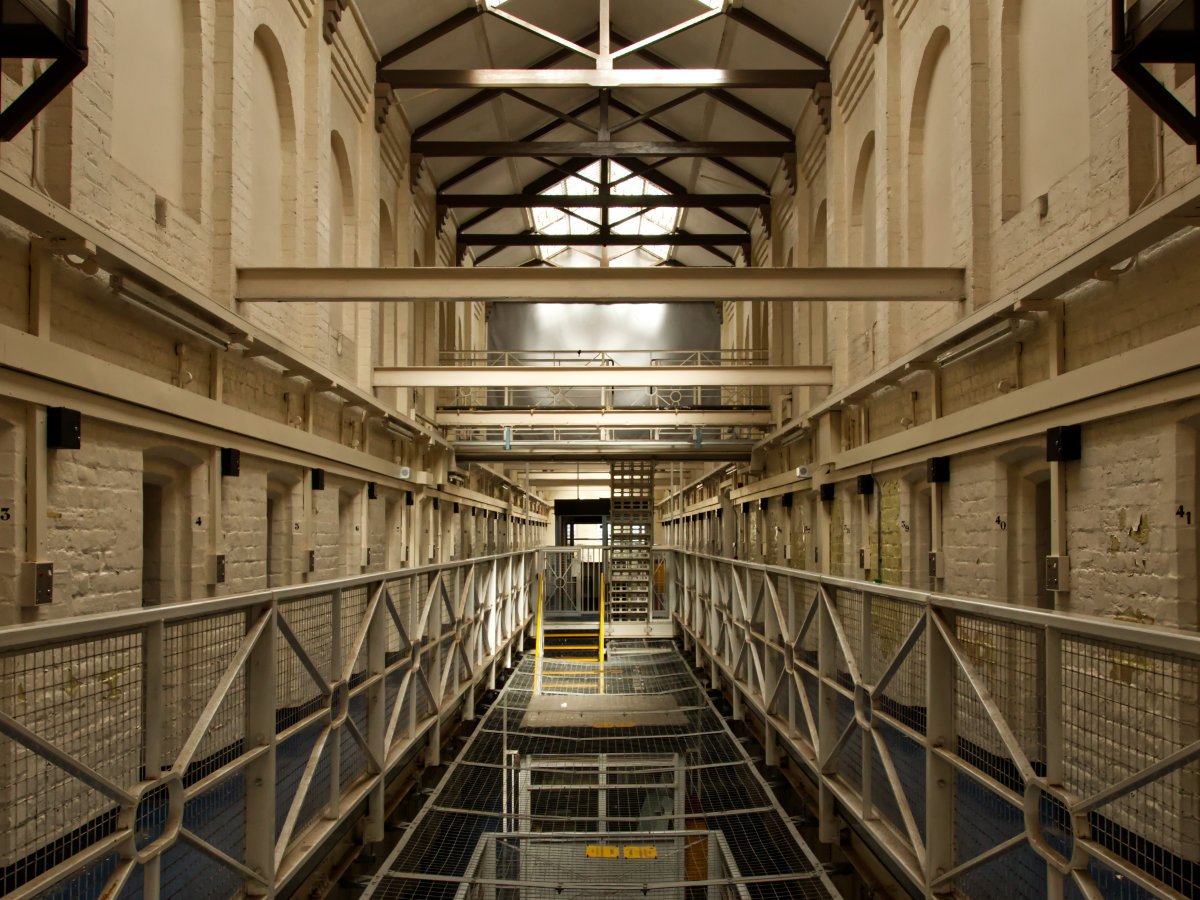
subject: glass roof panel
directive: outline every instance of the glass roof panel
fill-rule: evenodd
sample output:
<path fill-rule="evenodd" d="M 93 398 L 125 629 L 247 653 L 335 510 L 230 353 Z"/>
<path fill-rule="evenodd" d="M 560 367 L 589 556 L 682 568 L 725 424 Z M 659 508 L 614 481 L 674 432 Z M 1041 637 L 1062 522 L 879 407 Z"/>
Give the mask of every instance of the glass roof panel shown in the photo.
<path fill-rule="evenodd" d="M 572 236 L 598 234 L 606 221 L 611 234 L 653 237 L 673 233 L 679 226 L 681 209 L 674 207 L 630 207 L 613 207 L 607 211 L 594 207 L 536 208 L 529 210 L 534 229 L 538 234 Z M 539 259 L 559 266 L 592 267 L 601 266 L 606 248 L 610 266 L 651 266 L 660 264 L 670 257 L 670 246 L 648 243 L 644 245 L 601 248 L 568 247 L 561 245 L 539 247 Z M 600 196 L 604 166 L 597 160 L 541 192 L 545 196 Z M 625 196 L 663 196 L 668 192 L 616 163 L 609 163 L 608 181 L 610 194 Z"/>

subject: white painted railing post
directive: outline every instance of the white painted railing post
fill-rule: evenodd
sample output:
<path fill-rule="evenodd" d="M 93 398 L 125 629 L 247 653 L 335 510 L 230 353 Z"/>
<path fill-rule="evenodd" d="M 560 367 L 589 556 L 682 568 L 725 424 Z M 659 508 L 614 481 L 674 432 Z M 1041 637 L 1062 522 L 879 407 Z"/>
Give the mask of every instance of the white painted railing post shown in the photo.
<path fill-rule="evenodd" d="M 343 596 L 340 588 L 334 588 L 331 593 L 331 628 L 330 671 L 328 677 L 335 691 L 348 689 L 348 682 L 343 684 L 341 680 L 344 666 L 342 648 L 343 626 L 342 618 L 343 608 Z M 328 796 L 325 817 L 329 819 L 337 819 L 340 811 L 341 791 L 341 729 L 333 726 L 332 697 L 330 710 L 331 729 L 326 750 L 329 755 L 329 773 Z"/>
<path fill-rule="evenodd" d="M 935 879 L 954 867 L 955 803 L 955 767 L 939 755 L 939 751 L 953 756 L 957 751 L 957 738 L 955 729 L 956 675 L 958 670 L 949 646 L 931 620 L 940 617 L 950 633 L 954 633 L 954 613 L 936 609 L 930 604 L 926 614 L 930 619 L 925 628 L 927 647 L 925 680 L 926 700 L 926 846 L 925 883 L 927 895 L 951 893 L 953 885 L 945 885 L 935 891 L 932 886 Z"/>
<path fill-rule="evenodd" d="M 817 750 L 820 778 L 818 801 L 819 839 L 825 843 L 837 843 L 838 835 L 834 813 L 834 798 L 826 779 L 836 774 L 836 758 L 832 752 L 837 740 L 837 692 L 834 686 L 836 675 L 836 636 L 825 588 L 821 584 L 813 602 L 818 604 L 818 667 L 819 679 L 817 721 L 818 729 Z"/>
<path fill-rule="evenodd" d="M 278 608 L 272 599 L 269 606 L 254 607 L 246 611 L 246 630 L 266 613 L 268 618 L 264 633 L 250 654 L 245 666 L 245 746 L 247 750 L 265 748 L 264 752 L 249 763 L 245 770 L 245 862 L 247 867 L 262 876 L 267 885 L 275 884 L 276 788 L 276 689 L 279 635 L 277 622 Z M 264 896 L 270 893 L 254 880 L 246 880 L 245 889 L 248 896 Z"/>
<path fill-rule="evenodd" d="M 387 762 L 386 732 L 388 724 L 388 712 L 386 700 L 386 672 L 387 620 L 386 605 L 380 596 L 380 602 L 375 604 L 371 620 L 367 625 L 367 678 L 374 680 L 367 692 L 367 744 L 385 770 Z M 367 844 L 381 842 L 384 837 L 385 815 L 385 797 L 386 777 L 380 777 L 372 789 L 368 803 L 368 812 L 365 825 L 364 840 Z M 376 590 L 387 592 L 386 582 L 369 587 L 373 595 Z"/>
<path fill-rule="evenodd" d="M 142 687 L 143 707 L 143 779 L 148 782 L 158 780 L 162 770 L 165 702 L 163 688 L 165 652 L 165 628 L 161 620 L 148 625 L 143 633 L 142 659 L 143 681 Z M 156 900 L 160 896 L 162 854 L 158 853 L 143 864 L 143 897 L 147 900 Z"/>

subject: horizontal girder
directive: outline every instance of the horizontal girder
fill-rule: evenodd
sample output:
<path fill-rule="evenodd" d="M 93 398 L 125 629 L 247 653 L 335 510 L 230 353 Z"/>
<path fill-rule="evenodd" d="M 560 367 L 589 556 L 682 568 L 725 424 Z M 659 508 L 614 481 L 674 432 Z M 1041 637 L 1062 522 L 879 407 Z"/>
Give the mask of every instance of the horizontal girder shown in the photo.
<path fill-rule="evenodd" d="M 771 198 L 761 194 L 677 194 L 633 195 L 627 194 L 561 195 L 533 193 L 503 194 L 447 194 L 438 195 L 438 205 L 448 208 L 482 208 L 491 209 L 524 208 L 627 208 L 641 209 L 666 207 L 673 208 L 758 208 L 769 204 Z"/>
<path fill-rule="evenodd" d="M 494 410 L 438 411 L 435 418 L 438 425 L 445 427 L 506 427 L 562 428 L 575 427 L 614 428 L 665 428 L 699 426 L 704 427 L 768 427 L 774 422 L 770 410 L 609 410 L 533 409 L 529 410 Z"/>
<path fill-rule="evenodd" d="M 348 268 L 320 267 L 316 268 L 255 268 L 239 270 L 237 297 L 243 301 L 462 301 L 595 303 L 666 302 L 742 300 L 800 300 L 959 301 L 965 296 L 963 269 L 879 267 L 865 268 L 809 268 L 803 267 L 747 268 L 717 267 L 567 269 L 516 267 L 443 268 L 425 267 Z"/>
<path fill-rule="evenodd" d="M 648 68 L 576 69 L 555 68 L 545 69 L 380 69 L 377 78 L 397 89 L 511 89 L 566 88 L 610 89 L 627 88 L 727 88 L 736 89 L 759 88 L 810 89 L 828 80 L 828 73 L 820 69 L 780 69 Z"/>
<path fill-rule="evenodd" d="M 795 143 L 788 141 L 551 141 L 421 141 L 412 143 L 412 153 L 427 158 L 454 158 L 562 157 L 577 158 L 662 157 L 719 158 L 738 157 L 778 158 L 795 151 Z"/>
<path fill-rule="evenodd" d="M 827 366 L 504 366 L 375 368 L 374 386 L 382 387 L 609 387 L 747 386 L 827 386 L 832 384 L 832 368 Z"/>
<path fill-rule="evenodd" d="M 696 446 L 657 441 L 635 442 L 570 442 L 556 441 L 543 444 L 519 443 L 506 448 L 503 442 L 462 442 L 453 444 L 457 462 L 504 462 L 509 463 L 532 462 L 603 462 L 618 459 L 694 462 L 741 462 L 750 460 L 754 445 L 753 441 L 726 441 Z"/>
<path fill-rule="evenodd" d="M 458 234 L 459 246 L 523 247 L 597 246 L 622 247 L 637 247 L 647 245 L 670 246 L 749 246 L 751 236 L 747 233 L 717 233 L 695 234 L 680 232 L 662 235 L 611 234 L 561 235 L 551 235 L 536 233 L 467 233 Z"/>

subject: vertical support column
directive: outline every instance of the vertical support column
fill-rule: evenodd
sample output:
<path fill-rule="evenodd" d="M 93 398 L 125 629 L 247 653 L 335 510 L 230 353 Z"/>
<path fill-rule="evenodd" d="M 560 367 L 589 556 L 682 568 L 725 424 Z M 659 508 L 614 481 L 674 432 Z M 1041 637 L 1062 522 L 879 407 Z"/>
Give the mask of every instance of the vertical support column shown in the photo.
<path fill-rule="evenodd" d="M 779 593 L 771 573 L 764 572 L 763 620 L 764 648 L 763 657 L 764 683 L 760 689 L 764 706 L 764 761 L 766 765 L 773 766 L 778 764 L 777 733 L 774 724 L 775 713 L 772 707 L 771 691 L 782 674 L 774 652 L 770 650 L 770 644 L 782 644 L 781 638 L 783 627 L 780 617 Z"/>
<path fill-rule="evenodd" d="M 1043 634 L 1043 679 L 1045 687 L 1044 730 L 1045 739 L 1046 783 L 1053 787 L 1062 787 L 1065 772 L 1064 753 L 1064 738 L 1062 717 L 1063 703 L 1062 631 L 1054 628 L 1046 628 Z M 1047 900 L 1062 900 L 1064 893 L 1064 876 L 1053 865 L 1047 865 Z"/>
<path fill-rule="evenodd" d="M 837 692 L 833 686 L 836 676 L 836 636 L 825 590 L 823 585 L 818 588 L 818 594 L 814 601 L 820 604 L 818 611 L 818 668 L 819 676 L 817 722 L 818 740 L 819 794 L 818 798 L 819 840 L 824 843 L 835 843 L 839 837 L 834 816 L 834 799 L 827 783 L 828 778 L 836 773 L 836 762 L 831 751 L 837 739 Z"/>
<path fill-rule="evenodd" d="M 164 694 L 162 688 L 164 680 L 164 626 L 162 621 L 155 621 L 146 626 L 142 636 L 143 769 L 143 780 L 152 781 L 160 776 L 162 768 Z M 161 853 L 143 864 L 143 897 L 147 900 L 157 900 L 161 890 Z"/>
<path fill-rule="evenodd" d="M 953 765 L 940 757 L 939 752 L 953 754 L 956 750 L 955 715 L 957 668 L 952 653 L 933 620 L 940 619 L 952 633 L 954 626 L 953 613 L 929 608 L 925 634 L 927 648 L 926 683 L 927 732 L 926 737 L 926 864 L 925 875 L 927 896 L 934 894 L 931 885 L 936 878 L 954 867 L 955 805 L 955 770 Z M 944 888 L 935 893 L 948 893 L 950 889 Z"/>
<path fill-rule="evenodd" d="M 608 70 L 613 68 L 611 53 L 611 21 L 610 0 L 599 0 L 599 27 L 597 69 L 602 70 Z"/>
<path fill-rule="evenodd" d="M 879 818 L 874 800 L 873 762 L 875 751 L 875 745 L 871 730 L 861 728 L 861 741 L 862 801 L 864 820 L 868 821 Z M 873 620 L 872 596 L 863 591 L 860 624 L 860 656 L 858 661 L 859 674 L 864 690 L 869 688 L 873 682 L 871 673 Z M 870 721 L 873 729 L 874 721 L 873 716 Z M 866 697 L 866 703 L 870 704 L 870 698 Z"/>
<path fill-rule="evenodd" d="M 386 675 L 387 617 L 386 606 L 382 596 L 375 606 L 373 616 L 367 627 L 367 677 L 376 679 L 367 691 L 367 743 L 379 761 L 381 768 L 368 800 L 368 811 L 363 839 L 368 844 L 381 842 L 384 837 L 385 813 L 385 794 L 387 767 L 387 748 L 385 739 L 388 722 L 388 712 L 386 700 Z M 386 587 L 382 582 L 378 587 L 372 586 L 372 590 L 386 591 Z"/>
<path fill-rule="evenodd" d="M 342 680 L 343 671 L 342 646 L 342 620 L 343 598 L 341 589 L 334 589 L 331 593 L 331 633 L 330 668 L 329 679 L 335 690 L 348 690 L 349 682 Z M 327 751 L 329 755 L 330 767 L 329 793 L 325 817 L 329 819 L 336 819 L 339 815 L 341 796 L 341 728 L 331 726 L 331 731 L 328 741 Z"/>
<path fill-rule="evenodd" d="M 246 749 L 267 748 L 265 752 L 248 764 L 245 770 L 245 846 L 247 867 L 262 876 L 267 885 L 273 885 L 275 880 L 274 846 L 276 831 L 276 733 L 275 710 L 276 687 L 277 610 L 273 605 L 253 608 L 246 613 L 247 631 L 263 614 L 269 617 L 267 626 L 246 662 L 245 724 L 244 729 Z M 245 886 L 248 896 L 267 896 L 270 892 L 257 882 L 248 881 Z"/>

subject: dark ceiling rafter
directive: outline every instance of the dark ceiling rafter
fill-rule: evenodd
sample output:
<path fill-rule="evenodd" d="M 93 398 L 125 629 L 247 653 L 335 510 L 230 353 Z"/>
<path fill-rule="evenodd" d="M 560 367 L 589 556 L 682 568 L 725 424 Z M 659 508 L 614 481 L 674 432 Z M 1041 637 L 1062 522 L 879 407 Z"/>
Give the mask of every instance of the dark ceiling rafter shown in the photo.
<path fill-rule="evenodd" d="M 534 70 L 527 68 L 490 69 L 383 69 L 378 71 L 378 80 L 398 89 L 480 89 L 585 88 L 589 89 L 646 88 L 706 88 L 723 87 L 737 89 L 811 89 L 825 80 L 825 72 L 813 69 L 725 69 L 673 67 L 669 69 L 639 67 L 610 69 L 568 69 Z"/>
<path fill-rule="evenodd" d="M 689 193 L 686 186 L 641 160 L 624 158 L 617 160 L 618 163 L 661 189 L 673 194 L 685 194 Z M 708 209 L 708 213 L 743 231 L 749 232 L 749 226 L 723 209 Z"/>
<path fill-rule="evenodd" d="M 636 116 L 630 117 L 610 127 L 610 135 L 614 135 L 646 120 L 650 119 L 703 95 L 704 91 L 700 89 L 693 89 L 661 104 Z"/>
<path fill-rule="evenodd" d="M 552 171 L 543 174 L 523 185 L 521 193 L 539 193 L 550 187 L 591 164 L 594 160 L 586 158 L 577 158 L 556 166 Z M 460 233 L 502 211 L 501 206 L 486 209 L 460 225 L 459 229 Z"/>
<path fill-rule="evenodd" d="M 690 158 L 705 158 L 724 163 L 728 157 L 779 158 L 792 151 L 795 147 L 787 141 L 701 141 L 687 140 L 674 131 L 669 140 L 609 141 L 424 141 L 412 143 L 412 153 L 425 158 L 460 158 L 483 157 L 501 158 L 546 156 L 551 157 L 566 157 L 585 156 L 598 159 L 622 156 Z M 647 125 L 666 134 L 667 129 L 653 120 L 647 120 Z M 577 125 L 570 117 L 563 117 L 564 124 Z M 739 176 L 745 178 L 748 174 L 743 169 Z"/>
<path fill-rule="evenodd" d="M 478 91 L 454 106 L 414 129 L 412 136 L 413 140 L 420 140 L 437 130 L 457 120 L 463 116 L 496 98 L 502 96 L 503 92 L 497 88 Z M 529 68 L 539 69 L 552 67 L 573 55 L 568 49 L 562 48 L 532 63 Z M 594 30 L 581 38 L 580 41 L 586 43 L 595 40 L 598 32 Z"/>
<path fill-rule="evenodd" d="M 687 196 L 690 192 L 684 185 L 657 170 L 657 165 L 633 158 L 619 158 L 613 161 L 630 171 L 633 176 L 642 177 L 648 182 L 671 195 Z M 553 171 L 544 174 L 524 185 L 519 194 L 538 194 L 594 162 L 592 158 L 580 157 L 561 164 Z M 705 211 L 743 232 L 749 233 L 749 226 L 722 208 L 704 207 Z M 500 212 L 504 207 L 490 207 L 458 226 L 461 233 Z"/>
<path fill-rule="evenodd" d="M 556 117 L 564 123 L 573 125 L 588 132 L 595 130 L 592 125 L 569 113 L 565 113 L 521 91 L 509 89 L 502 91 L 503 94 L 540 111 Z"/>
<path fill-rule="evenodd" d="M 661 161 L 650 163 L 635 159 L 622 159 L 615 161 L 630 170 L 631 174 L 617 181 L 624 181 L 631 177 L 640 177 L 671 195 L 687 195 L 687 190 L 683 185 L 656 169 Z M 558 170 L 543 174 L 524 185 L 521 194 L 536 194 L 558 183 L 564 177 Z M 726 210 L 710 208 L 706 211 L 738 229 L 739 233 L 749 234 L 749 226 L 730 214 Z M 458 226 L 460 235 L 502 210 L 491 207 Z M 734 258 L 714 245 L 703 245 L 701 248 L 729 265 L 734 265 Z M 564 163 L 560 168 L 567 171 L 574 169 L 576 172 L 592 164 L 594 160 L 587 158 L 577 158 Z M 475 265 L 481 264 L 507 248 L 501 247 L 492 247 L 475 258 Z M 459 252 L 460 260 L 466 247 L 460 243 Z M 676 233 L 691 234 L 685 229 L 679 229 Z M 531 229 L 525 229 L 522 233 L 532 233 Z"/>
<path fill-rule="evenodd" d="M 89 0 L 76 0 L 73 11 L 65 4 L 34 2 L 5 3 L 0 0 L 0 59 L 30 59 L 53 60 L 40 75 L 34 77 L 0 113 L 0 143 L 13 140 L 87 67 L 89 58 Z M 54 6 L 64 7 L 61 13 L 55 14 Z"/>
<path fill-rule="evenodd" d="M 567 207 L 618 208 L 631 207 L 645 209 L 660 207 L 698 208 L 703 209 L 714 206 L 757 209 L 770 200 L 767 195 L 755 193 L 737 194 L 707 194 L 693 193 L 682 195 L 644 195 L 616 194 L 606 197 L 598 195 L 549 195 L 537 193 L 518 193 L 514 194 L 439 194 L 437 205 L 452 208 L 481 209 L 491 207 L 499 209 L 524 208 L 550 208 Z"/>
<path fill-rule="evenodd" d="M 439 186 L 440 191 L 445 191 L 500 161 L 500 157 L 485 157 L 444 179 Z M 526 141 L 532 141 L 542 137 L 561 126 L 561 120 L 557 118 L 522 136 L 519 140 Z M 599 103 L 598 98 L 592 98 L 571 110 L 570 115 L 578 116 L 595 108 Z"/>
<path fill-rule="evenodd" d="M 707 157 L 716 165 L 739 178 L 756 189 L 765 193 L 770 191 L 770 185 L 742 167 L 729 161 L 724 155 L 717 154 Z M 643 124 L 659 133 L 670 141 L 686 142 L 687 140 L 682 134 L 654 119 L 647 119 Z M 795 150 L 791 142 L 770 142 L 776 149 L 772 156 L 781 157 Z M 639 111 L 623 102 L 612 100 L 612 107 L 628 115 L 636 115 Z"/>
<path fill-rule="evenodd" d="M 701 88 L 702 93 L 768 129 L 785 138 L 790 139 L 794 138 L 794 130 L 723 88 Z M 661 68 L 674 68 L 674 63 L 653 51 L 643 49 L 634 54 L 654 66 Z M 615 32 L 613 38 L 627 44 L 629 39 Z"/>
<path fill-rule="evenodd" d="M 382 69 L 427 46 L 435 41 L 465 25 L 478 19 L 485 14 L 483 10 L 475 6 L 465 8 L 396 48 L 383 55 L 377 67 Z"/>
<path fill-rule="evenodd" d="M 420 153 L 423 137 L 505 94 L 555 118 L 516 143 L 531 144 L 565 124 L 597 134 L 603 141 L 611 141 L 612 134 L 639 125 L 652 129 L 691 155 L 715 156 L 720 148 L 713 142 L 688 142 L 682 135 L 657 120 L 658 115 L 700 96 L 706 96 L 791 142 L 794 130 L 723 88 L 705 85 L 690 89 L 644 113 L 616 99 L 610 90 L 599 90 L 597 98 L 564 113 L 513 88 L 484 88 L 414 130 L 414 153 Z M 443 181 L 439 197 L 452 197 L 447 190 L 508 156 L 529 154 L 552 170 L 527 184 L 518 194 L 505 196 L 461 226 L 464 231 L 506 208 L 553 205 L 549 199 L 535 204 L 519 204 L 520 197 L 533 195 L 588 166 L 596 158 L 612 158 L 638 176 L 680 198 L 679 207 L 703 209 L 738 228 L 738 234 L 748 233 L 748 226 L 722 208 L 714 206 L 722 195 L 694 194 L 657 169 L 664 163 L 685 153 L 647 161 L 618 154 L 617 148 L 586 156 L 574 155 L 564 162 L 547 159 L 548 147 L 514 147 L 511 142 L 484 142 L 492 146 L 473 148 L 496 150 Z M 724 10 L 728 18 L 818 67 L 810 78 L 828 82 L 828 63 L 819 52 L 762 17 L 738 6 Z M 382 69 L 487 13 L 482 7 L 467 8 L 387 54 L 380 64 L 380 78 L 387 82 Z M 526 69 L 554 67 L 600 38 L 599 28 L 576 41 L 559 40 L 561 47 Z M 674 69 L 679 67 L 651 50 L 612 31 L 611 45 L 658 68 Z M 747 170 L 719 156 L 711 162 L 765 194 L 770 186 Z M 472 150 L 471 142 L 425 142 L 426 156 Z M 577 117 L 601 106 L 600 126 L 594 128 Z M 727 149 L 736 149 L 735 143 L 765 154 L 769 142 L 732 142 Z M 594 142 L 557 142 L 559 150 L 579 151 Z M 630 117 L 612 127 L 608 115 L 610 107 Z M 640 145 L 642 149 L 669 149 L 664 142 L 621 142 Z M 732 264 L 734 259 L 712 245 L 704 248 Z M 622 200 L 601 203 L 604 214 Z M 783 142 L 771 146 L 771 157 L 783 150 Z M 503 248 L 493 246 L 477 263 Z M 687 242 L 697 246 L 703 235 Z M 455 208 L 465 208 L 465 203 L 454 201 Z M 475 195 L 476 200 L 486 200 L 489 195 Z"/>
<path fill-rule="evenodd" d="M 819 68 L 828 71 L 828 62 L 824 55 L 774 24 L 743 7 L 730 5 L 725 9 L 725 15 L 733 21 L 748 28 L 781 47 L 805 59 Z"/>

